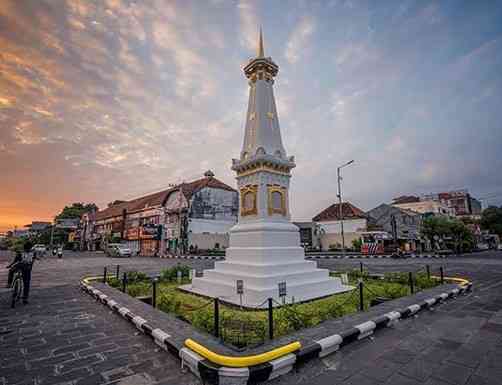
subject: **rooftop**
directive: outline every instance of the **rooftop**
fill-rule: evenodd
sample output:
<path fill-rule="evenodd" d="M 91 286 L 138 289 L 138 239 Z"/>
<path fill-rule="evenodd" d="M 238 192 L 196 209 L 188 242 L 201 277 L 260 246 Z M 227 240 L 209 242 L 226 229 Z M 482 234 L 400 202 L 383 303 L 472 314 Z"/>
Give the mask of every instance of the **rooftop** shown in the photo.
<path fill-rule="evenodd" d="M 316 222 L 329 221 L 340 220 L 340 206 L 337 202 L 322 211 L 313 218 L 312 220 Z M 362 219 L 366 217 L 364 212 L 360 209 L 349 202 L 342 202 L 342 211 L 343 219 Z"/>
<path fill-rule="evenodd" d="M 121 216 L 125 210 L 127 212 L 136 212 L 151 207 L 159 207 L 164 204 L 169 194 L 176 190 L 182 191 L 187 200 L 191 198 L 193 194 L 206 187 L 221 189 L 229 191 L 236 191 L 236 190 L 215 178 L 213 173 L 208 171 L 204 175 L 206 177 L 187 183 L 184 182 L 180 184 L 158 192 L 139 197 L 129 201 L 118 201 L 118 203 L 110 206 L 96 213 L 96 220 L 101 220 L 114 217 Z"/>

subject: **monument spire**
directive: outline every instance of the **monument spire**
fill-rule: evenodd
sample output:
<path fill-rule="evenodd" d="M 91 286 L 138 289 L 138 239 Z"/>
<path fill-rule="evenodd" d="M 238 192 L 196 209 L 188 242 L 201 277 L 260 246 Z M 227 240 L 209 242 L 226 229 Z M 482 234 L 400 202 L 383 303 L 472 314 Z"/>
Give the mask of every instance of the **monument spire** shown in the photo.
<path fill-rule="evenodd" d="M 264 48 L 263 41 L 262 28 L 260 27 L 259 39 L 258 52 L 258 58 L 263 58 L 264 56 Z"/>
<path fill-rule="evenodd" d="M 282 142 L 279 122 L 273 89 L 274 78 L 278 73 L 279 68 L 270 57 L 265 57 L 263 37 L 262 29 L 260 27 L 257 50 L 257 57 L 253 58 L 249 62 L 244 68 L 244 74 L 249 80 L 249 100 L 245 126 L 244 140 L 240 158 L 240 162 L 248 162 L 263 157 L 272 158 L 273 161 L 281 163 L 287 163 L 289 168 L 294 168 L 294 161 L 287 158 L 285 149 Z"/>
<path fill-rule="evenodd" d="M 282 142 L 273 89 L 274 80 L 279 68 L 270 57 L 265 57 L 263 45 L 263 36 L 260 28 L 257 56 L 250 60 L 244 68 L 249 87 L 249 100 L 245 126 L 244 140 L 240 158 L 232 160 L 232 169 L 235 171 L 239 193 L 239 210 L 238 223 L 229 230 L 229 246 L 226 250 L 226 260 L 215 263 L 214 270 L 205 270 L 203 277 L 194 277 L 190 285 L 185 286 L 185 290 L 198 294 L 211 297 L 224 297 L 226 302 L 250 308 L 259 308 L 264 306 L 268 298 L 278 298 L 278 288 L 287 288 L 287 302 L 305 301 L 353 289 L 342 284 L 340 278 L 330 277 L 328 270 L 317 269 L 315 261 L 305 261 L 305 253 L 300 244 L 299 228 L 290 222 L 289 190 L 291 171 L 295 166 L 294 156 L 287 156 Z M 242 292 L 236 295 L 235 288 L 239 280 L 242 284 Z"/>

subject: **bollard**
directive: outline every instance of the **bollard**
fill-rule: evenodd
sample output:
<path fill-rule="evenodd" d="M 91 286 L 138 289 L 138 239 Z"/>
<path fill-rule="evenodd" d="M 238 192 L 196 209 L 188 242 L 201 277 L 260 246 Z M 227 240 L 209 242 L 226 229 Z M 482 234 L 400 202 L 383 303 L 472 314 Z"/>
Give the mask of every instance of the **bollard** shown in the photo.
<path fill-rule="evenodd" d="M 269 338 L 271 341 L 274 337 L 273 322 L 273 307 L 272 298 L 268 298 L 268 324 L 269 334 Z"/>
<path fill-rule="evenodd" d="M 107 268 L 105 265 L 104 269 L 103 278 L 103 283 L 105 283 L 106 285 L 107 281 Z"/>
<path fill-rule="evenodd" d="M 361 277 L 363 274 L 363 264 L 364 263 L 360 262 L 360 269 Z"/>
<path fill-rule="evenodd" d="M 431 278 L 430 271 L 430 266 L 428 265 L 426 265 L 426 269 L 427 275 L 428 280 L 432 279 Z"/>
<path fill-rule="evenodd" d="M 155 309 L 156 308 L 157 300 L 157 287 L 158 279 L 156 278 L 153 279 L 152 288 L 152 305 Z"/>
<path fill-rule="evenodd" d="M 117 265 L 116 268 L 116 278 L 118 281 L 119 277 L 120 265 Z"/>
<path fill-rule="evenodd" d="M 444 273 L 442 265 L 440 268 L 440 274 L 441 284 L 444 284 Z"/>
<path fill-rule="evenodd" d="M 126 291 L 127 276 L 126 272 L 123 273 L 122 284 L 122 292 L 125 293 Z"/>
<path fill-rule="evenodd" d="M 214 300 L 214 329 L 215 337 L 219 338 L 219 299 L 216 297 Z"/>
<path fill-rule="evenodd" d="M 360 311 L 364 311 L 364 306 L 363 289 L 363 282 L 364 281 L 360 280 L 358 285 L 359 287 L 359 300 L 360 298 L 359 305 Z"/>
<path fill-rule="evenodd" d="M 414 288 L 413 275 L 411 271 L 409 273 L 409 282 L 410 290 L 411 294 L 414 294 Z"/>
<path fill-rule="evenodd" d="M 181 284 L 182 282 L 182 272 L 181 270 L 177 270 L 177 280 L 178 284 Z"/>

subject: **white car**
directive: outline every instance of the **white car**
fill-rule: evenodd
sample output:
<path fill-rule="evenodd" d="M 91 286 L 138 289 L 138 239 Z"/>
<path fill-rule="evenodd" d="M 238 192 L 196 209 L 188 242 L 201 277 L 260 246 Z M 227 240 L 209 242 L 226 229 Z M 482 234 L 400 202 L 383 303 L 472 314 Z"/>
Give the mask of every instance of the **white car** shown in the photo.
<path fill-rule="evenodd" d="M 502 243 L 498 244 L 497 248 L 498 250 L 502 250 Z"/>
<path fill-rule="evenodd" d="M 47 250 L 45 245 L 41 244 L 35 244 L 32 249 L 33 253 L 40 256 L 44 256 Z"/>
<path fill-rule="evenodd" d="M 111 257 L 131 257 L 132 255 L 131 249 L 126 246 L 122 244 L 110 244 L 107 249 L 107 255 Z"/>

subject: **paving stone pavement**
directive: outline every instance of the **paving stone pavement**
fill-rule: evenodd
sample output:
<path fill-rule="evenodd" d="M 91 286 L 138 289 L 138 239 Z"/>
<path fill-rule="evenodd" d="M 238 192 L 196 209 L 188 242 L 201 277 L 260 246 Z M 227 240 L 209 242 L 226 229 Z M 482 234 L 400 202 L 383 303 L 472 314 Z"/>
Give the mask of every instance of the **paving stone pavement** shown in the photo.
<path fill-rule="evenodd" d="M 95 253 L 68 253 L 61 261 L 52 257 L 35 264 L 33 276 L 33 288 L 30 304 L 11 310 L 0 293 L 0 385 L 23 384 L 160 384 L 198 384 L 198 380 L 190 374 L 181 372 L 179 361 L 167 353 L 158 350 L 156 345 L 127 322 L 80 291 L 77 286 L 80 277 L 90 274 L 102 274 L 103 265 L 121 264 L 122 269 L 158 272 L 161 268 L 177 264 L 176 260 L 147 258 L 111 259 Z M 399 323 L 394 327 L 381 330 L 374 337 L 347 346 L 335 354 L 308 363 L 298 370 L 270 382 L 274 384 L 392 384 L 485 385 L 502 384 L 502 252 L 487 252 L 440 260 L 365 260 L 364 265 L 372 272 L 420 270 L 428 263 L 436 273 L 439 266 L 444 266 L 448 275 L 467 276 L 475 281 L 474 293 L 441 306 L 432 312 L 423 312 L 417 317 Z M 319 260 L 320 267 L 341 270 L 359 267 L 359 260 Z M 0 251 L 0 287 L 5 285 L 6 277 L 5 267 L 10 257 Z M 212 267 L 213 261 L 179 261 L 200 269 Z"/>

